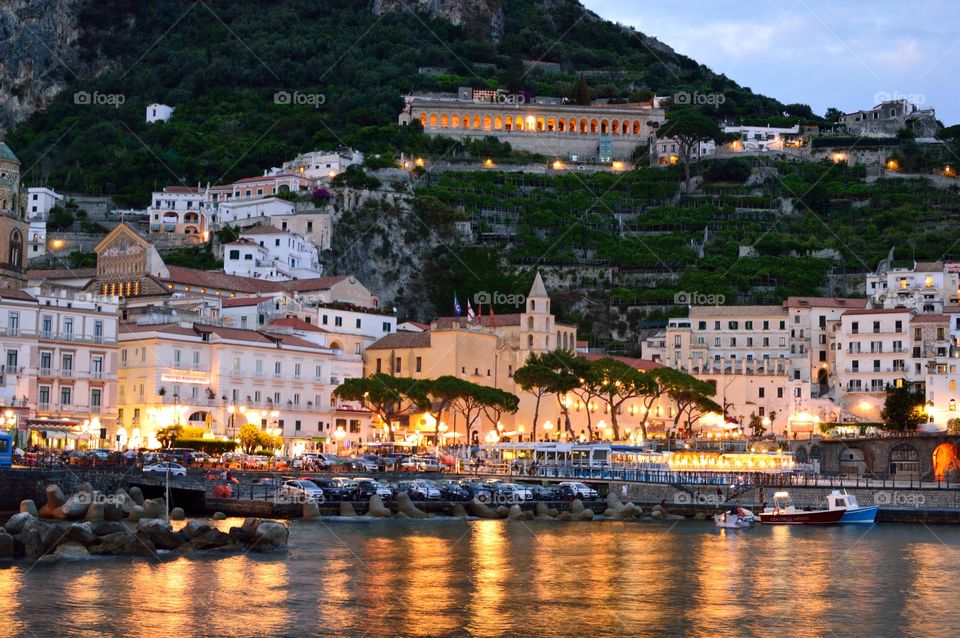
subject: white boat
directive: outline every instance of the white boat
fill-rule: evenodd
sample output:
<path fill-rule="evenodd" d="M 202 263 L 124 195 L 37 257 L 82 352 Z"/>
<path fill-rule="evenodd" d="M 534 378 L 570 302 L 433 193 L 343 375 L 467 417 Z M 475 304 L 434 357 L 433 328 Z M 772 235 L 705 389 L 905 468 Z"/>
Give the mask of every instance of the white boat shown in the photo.
<path fill-rule="evenodd" d="M 732 511 L 714 515 L 715 527 L 729 529 L 738 529 L 749 528 L 751 525 L 751 521 L 741 515 L 745 511 L 739 508 L 737 511 Z"/>
<path fill-rule="evenodd" d="M 844 513 L 838 522 L 841 524 L 864 524 L 871 525 L 875 523 L 876 518 L 878 511 L 878 505 L 864 507 L 860 507 L 855 495 L 849 494 L 845 491 L 833 490 L 827 497 L 828 506 L 829 510 L 842 510 Z"/>

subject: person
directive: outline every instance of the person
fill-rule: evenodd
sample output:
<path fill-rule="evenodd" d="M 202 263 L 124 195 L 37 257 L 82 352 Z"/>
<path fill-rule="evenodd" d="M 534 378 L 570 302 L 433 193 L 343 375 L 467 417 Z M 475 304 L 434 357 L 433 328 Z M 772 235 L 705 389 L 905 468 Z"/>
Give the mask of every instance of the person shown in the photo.
<path fill-rule="evenodd" d="M 621 496 L 622 500 L 627 498 L 628 489 L 626 484 L 621 485 Z"/>

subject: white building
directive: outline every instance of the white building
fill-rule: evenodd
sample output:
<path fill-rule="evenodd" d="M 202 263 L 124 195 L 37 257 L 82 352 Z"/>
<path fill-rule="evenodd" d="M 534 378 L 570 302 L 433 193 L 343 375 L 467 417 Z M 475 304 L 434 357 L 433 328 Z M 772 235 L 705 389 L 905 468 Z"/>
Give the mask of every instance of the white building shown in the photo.
<path fill-rule="evenodd" d="M 164 104 L 155 103 L 149 105 L 146 107 L 145 118 L 146 123 L 152 123 L 160 121 L 167 122 L 172 116 L 175 108 Z"/>
<path fill-rule="evenodd" d="M 356 405 L 337 400 L 331 392 L 346 379 L 363 376 L 362 356 L 333 349 L 335 339 L 321 329 L 301 322 L 286 320 L 259 331 L 194 324 L 123 325 L 120 340 L 120 394 L 118 418 L 128 446 L 156 444 L 156 430 L 176 423 L 205 427 L 211 435 L 233 439 L 246 422 L 282 434 L 286 454 L 300 454 L 336 444 L 332 436 L 338 425 L 347 433 L 346 441 L 357 445 L 368 438 L 369 414 Z"/>
<path fill-rule="evenodd" d="M 318 251 L 315 245 L 302 237 L 270 226 L 261 225 L 242 231 L 239 240 L 224 245 L 224 271 L 228 274 L 275 281 L 316 278 L 322 275 L 322 268 L 318 260 Z"/>
<path fill-rule="evenodd" d="M 28 248 L 27 259 L 31 259 L 44 256 L 46 253 L 46 244 L 47 230 L 45 221 L 31 221 L 28 233 Z"/>
<path fill-rule="evenodd" d="M 781 127 L 734 125 L 725 125 L 722 129 L 724 133 L 736 135 L 740 138 L 730 145 L 731 149 L 735 151 L 778 151 L 783 150 L 786 137 L 798 135 L 800 131 L 800 124 L 789 128 Z"/>
<path fill-rule="evenodd" d="M 912 267 L 892 267 L 889 259 L 882 262 L 876 272 L 868 274 L 866 278 L 866 291 L 872 306 L 886 308 L 906 308 L 923 313 L 942 313 L 945 306 L 958 304 L 958 296 L 960 264 L 937 262 L 915 262 Z"/>
<path fill-rule="evenodd" d="M 162 191 L 153 193 L 150 206 L 147 210 L 149 218 L 150 233 L 167 233 L 199 235 L 203 236 L 208 231 L 207 224 L 203 209 L 206 198 L 206 192 L 198 185 L 197 187 L 175 186 L 167 186 Z"/>
<path fill-rule="evenodd" d="M 228 201 L 220 204 L 214 209 L 210 209 L 212 221 L 223 225 L 246 226 L 259 224 L 276 216 L 290 215 L 294 212 L 295 204 L 287 200 L 271 197 L 244 199 Z"/>
<path fill-rule="evenodd" d="M 361 152 L 351 149 L 339 149 L 335 151 L 316 151 L 300 154 L 292 160 L 283 163 L 282 170 L 289 173 L 294 173 L 314 180 L 329 180 L 342 172 L 351 165 L 363 163 L 364 157 Z"/>
<path fill-rule="evenodd" d="M 47 221 L 50 211 L 54 206 L 61 205 L 64 201 L 64 196 L 49 188 L 43 187 L 28 187 L 27 216 L 29 220 L 36 221 Z"/>
<path fill-rule="evenodd" d="M 680 142 L 674 138 L 663 138 L 654 140 L 651 155 L 651 163 L 660 165 L 673 164 L 681 161 Z M 716 142 L 712 140 L 698 142 L 696 146 L 691 150 L 691 160 L 700 159 L 707 156 L 715 155 L 717 151 Z"/>

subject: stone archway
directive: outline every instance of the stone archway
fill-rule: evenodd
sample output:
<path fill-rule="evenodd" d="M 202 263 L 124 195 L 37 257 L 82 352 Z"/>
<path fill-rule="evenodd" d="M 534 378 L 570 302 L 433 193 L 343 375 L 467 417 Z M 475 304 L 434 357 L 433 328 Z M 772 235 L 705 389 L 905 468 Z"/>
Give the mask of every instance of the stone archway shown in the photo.
<path fill-rule="evenodd" d="M 853 476 L 863 476 L 872 470 L 872 464 L 868 464 L 868 457 L 863 449 L 852 447 L 844 447 L 840 452 L 838 461 L 840 473 Z"/>
<path fill-rule="evenodd" d="M 954 443 L 946 442 L 936 447 L 932 454 L 933 470 L 935 480 L 949 480 L 956 481 L 960 476 L 960 459 L 958 459 L 958 448 Z M 949 479 L 947 475 L 951 475 Z"/>
<path fill-rule="evenodd" d="M 891 448 L 888 457 L 888 473 L 891 479 L 919 480 L 921 474 L 920 463 L 920 454 L 916 447 L 907 443 L 901 443 Z"/>

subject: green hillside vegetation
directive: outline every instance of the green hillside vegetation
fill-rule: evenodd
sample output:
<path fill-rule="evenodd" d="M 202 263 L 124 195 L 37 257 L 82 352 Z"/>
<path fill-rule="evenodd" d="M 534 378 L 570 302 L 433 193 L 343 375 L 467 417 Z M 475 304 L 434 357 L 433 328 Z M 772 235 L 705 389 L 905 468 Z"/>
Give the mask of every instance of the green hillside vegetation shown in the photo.
<path fill-rule="evenodd" d="M 8 141 L 27 166 L 59 190 L 110 193 L 120 205 L 143 206 L 151 191 L 168 183 L 218 182 L 256 174 L 301 152 L 345 144 L 375 153 L 449 151 L 449 142 L 428 140 L 415 127 L 405 130 L 395 125 L 404 94 L 413 90 L 454 91 L 461 85 L 522 88 L 543 95 L 570 95 L 584 71 L 594 97 L 626 101 L 678 91 L 723 92 L 726 101 L 710 113 L 735 118 L 781 116 L 785 109 L 807 118 L 809 107 L 787 107 L 772 99 L 755 94 L 686 57 L 648 49 L 642 38 L 614 24 L 583 17 L 583 8 L 574 1 L 513 0 L 505 3 L 505 32 L 499 44 L 445 22 L 407 13 L 373 16 L 367 3 L 354 0 L 291 0 L 268 4 L 234 0 L 142 2 L 135 0 L 87 2 L 80 19 L 81 48 L 89 57 L 99 53 L 114 62 L 113 68 L 96 79 L 79 81 L 10 134 Z M 155 101 L 177 107 L 169 123 L 144 124 L 144 108 Z M 124 96 L 120 106 L 75 104 L 74 91 Z M 523 77 L 521 58 L 560 63 L 561 73 L 533 72 Z M 457 152 L 501 156 L 508 150 L 496 145 L 492 148 L 456 147 Z M 274 94 L 282 91 L 311 103 L 275 104 Z M 449 68 L 447 75 L 419 75 L 419 66 Z"/>

